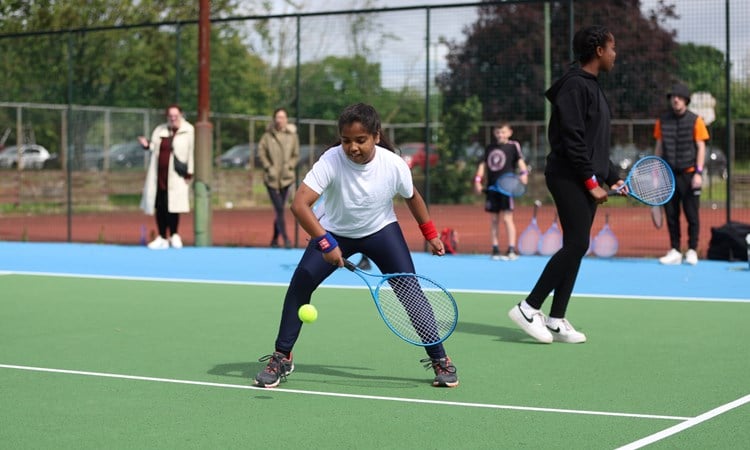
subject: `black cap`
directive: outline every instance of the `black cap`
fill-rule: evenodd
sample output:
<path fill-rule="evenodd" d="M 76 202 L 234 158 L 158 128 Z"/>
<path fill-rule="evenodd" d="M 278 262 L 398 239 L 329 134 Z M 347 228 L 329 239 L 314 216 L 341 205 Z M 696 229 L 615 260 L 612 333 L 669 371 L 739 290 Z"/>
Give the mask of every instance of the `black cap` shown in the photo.
<path fill-rule="evenodd" d="M 673 85 L 671 90 L 667 94 L 668 99 L 674 95 L 684 98 L 686 100 L 686 104 L 690 104 L 690 91 L 688 87 L 681 83 L 677 83 Z"/>

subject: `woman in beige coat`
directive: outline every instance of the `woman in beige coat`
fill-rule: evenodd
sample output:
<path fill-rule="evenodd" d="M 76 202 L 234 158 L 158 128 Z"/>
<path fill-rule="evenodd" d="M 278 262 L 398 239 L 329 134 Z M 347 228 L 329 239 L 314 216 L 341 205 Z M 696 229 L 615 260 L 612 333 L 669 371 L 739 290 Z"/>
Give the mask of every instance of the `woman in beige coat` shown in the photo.
<path fill-rule="evenodd" d="M 154 249 L 181 248 L 183 244 L 178 232 L 179 214 L 190 212 L 189 192 L 194 166 L 194 127 L 184 119 L 181 107 L 172 104 L 166 110 L 167 122 L 156 127 L 153 131 L 150 142 L 140 135 L 138 139 L 144 149 L 150 151 L 151 155 L 144 186 L 141 207 L 147 215 L 155 215 L 159 234 L 147 247 Z M 176 165 L 186 167 L 186 172 L 181 175 L 175 170 Z"/>
<path fill-rule="evenodd" d="M 279 247 L 278 240 L 280 236 L 283 240 L 286 248 L 291 248 L 291 242 L 288 237 L 285 226 L 284 211 L 290 188 L 295 182 L 295 170 L 299 157 L 299 142 L 295 126 L 288 123 L 288 115 L 286 109 L 280 108 L 274 111 L 273 120 L 259 142 L 258 149 L 258 155 L 264 170 L 264 182 L 266 186 L 275 211 L 275 217 L 273 225 L 273 237 L 270 243 L 271 247 Z"/>

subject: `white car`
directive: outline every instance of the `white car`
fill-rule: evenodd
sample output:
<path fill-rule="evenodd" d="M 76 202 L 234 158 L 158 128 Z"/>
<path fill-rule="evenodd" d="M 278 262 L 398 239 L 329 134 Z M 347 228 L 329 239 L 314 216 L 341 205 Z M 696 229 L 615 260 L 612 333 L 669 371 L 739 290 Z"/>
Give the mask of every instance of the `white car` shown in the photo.
<path fill-rule="evenodd" d="M 20 158 L 18 153 L 17 146 L 11 146 L 4 148 L 0 154 L 0 167 L 5 168 L 16 168 L 20 159 L 22 169 L 42 169 L 46 161 L 51 158 L 49 151 L 45 148 L 39 145 L 33 144 L 26 144 L 21 147 Z"/>

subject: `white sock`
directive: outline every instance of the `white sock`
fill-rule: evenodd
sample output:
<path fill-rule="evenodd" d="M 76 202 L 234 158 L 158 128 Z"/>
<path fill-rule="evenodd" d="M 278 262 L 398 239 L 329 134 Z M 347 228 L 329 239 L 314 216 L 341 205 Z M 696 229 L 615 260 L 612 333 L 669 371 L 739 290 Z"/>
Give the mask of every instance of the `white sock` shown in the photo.
<path fill-rule="evenodd" d="M 559 323 L 562 319 L 560 318 L 547 317 L 546 322 L 547 327 L 556 328 Z"/>
<path fill-rule="evenodd" d="M 540 310 L 533 307 L 526 302 L 526 300 L 523 300 L 519 305 L 521 309 L 524 313 L 532 314 L 537 312 Z"/>

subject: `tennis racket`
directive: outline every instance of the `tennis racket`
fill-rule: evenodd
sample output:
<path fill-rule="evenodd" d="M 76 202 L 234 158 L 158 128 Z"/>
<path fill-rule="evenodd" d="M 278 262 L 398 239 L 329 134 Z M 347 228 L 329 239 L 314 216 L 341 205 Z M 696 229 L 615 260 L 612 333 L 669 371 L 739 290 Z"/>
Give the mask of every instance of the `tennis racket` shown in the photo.
<path fill-rule="evenodd" d="M 605 223 L 603 227 L 595 237 L 594 237 L 592 245 L 592 250 L 595 255 L 602 258 L 611 258 L 616 254 L 619 247 L 618 239 L 613 231 L 608 224 L 609 214 L 606 214 L 605 219 Z"/>
<path fill-rule="evenodd" d="M 518 249 L 521 255 L 534 255 L 537 251 L 538 244 L 541 234 L 537 221 L 537 215 L 538 209 L 541 204 L 540 200 L 535 200 L 531 222 L 521 234 L 518 240 Z"/>
<path fill-rule="evenodd" d="M 663 206 L 651 206 L 651 214 L 652 222 L 656 229 L 660 229 L 663 225 Z"/>
<path fill-rule="evenodd" d="M 369 289 L 380 316 L 391 331 L 405 341 L 418 346 L 429 346 L 441 343 L 451 335 L 457 325 L 458 311 L 454 298 L 446 289 L 431 279 L 417 274 L 401 273 L 378 275 L 363 271 L 345 258 L 344 263 L 346 268 L 360 276 Z M 373 283 L 367 280 L 372 279 Z"/>
<path fill-rule="evenodd" d="M 547 256 L 552 255 L 558 251 L 562 246 L 562 233 L 557 223 L 557 214 L 555 214 L 553 221 L 551 225 L 540 238 L 538 249 L 539 254 Z"/>
<path fill-rule="evenodd" d="M 493 184 L 488 187 L 488 191 L 495 191 L 510 197 L 518 197 L 522 195 L 526 192 L 527 186 L 521 181 L 519 176 L 514 173 L 507 173 L 500 176 Z"/>
<path fill-rule="evenodd" d="M 670 167 L 662 158 L 655 156 L 646 156 L 637 161 L 633 166 L 627 176 L 625 184 L 628 188 L 630 196 L 647 205 L 654 206 L 659 206 L 668 202 L 673 196 L 675 189 L 675 181 L 673 173 Z M 611 195 L 618 194 L 622 188 L 608 192 Z"/>

